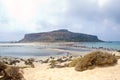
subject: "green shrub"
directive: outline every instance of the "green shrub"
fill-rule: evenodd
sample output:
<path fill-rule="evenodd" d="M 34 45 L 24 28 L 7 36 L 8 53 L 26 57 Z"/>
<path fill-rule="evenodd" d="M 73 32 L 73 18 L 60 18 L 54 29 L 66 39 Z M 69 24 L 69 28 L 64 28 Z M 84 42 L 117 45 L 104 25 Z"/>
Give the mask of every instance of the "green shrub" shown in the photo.
<path fill-rule="evenodd" d="M 107 66 L 105 65 L 109 66 L 107 65 L 113 65 L 117 63 L 117 60 L 115 56 L 111 54 L 105 52 L 99 51 L 94 51 L 96 52 L 92 52 L 86 55 L 82 58 L 81 59 L 76 65 L 75 68 L 75 70 L 79 71 L 83 71 L 88 69 L 92 69 L 96 66 Z"/>
<path fill-rule="evenodd" d="M 77 63 L 78 62 L 82 59 L 80 57 L 76 57 L 78 58 L 74 58 L 69 64 L 69 67 L 74 67 Z"/>

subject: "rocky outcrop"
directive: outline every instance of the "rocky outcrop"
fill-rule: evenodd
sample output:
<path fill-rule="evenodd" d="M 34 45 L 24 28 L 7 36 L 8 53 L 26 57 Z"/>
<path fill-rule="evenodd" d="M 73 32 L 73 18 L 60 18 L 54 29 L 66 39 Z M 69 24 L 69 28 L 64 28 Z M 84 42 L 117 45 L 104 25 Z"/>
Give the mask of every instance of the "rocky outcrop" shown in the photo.
<path fill-rule="evenodd" d="M 49 32 L 36 33 L 28 34 L 25 35 L 24 39 L 23 39 L 18 42 L 59 42 L 63 41 L 68 42 L 99 42 L 102 40 L 99 40 L 97 36 L 85 34 L 80 33 L 76 33 L 69 31 L 65 29 L 60 29 L 62 30 L 57 30 Z"/>

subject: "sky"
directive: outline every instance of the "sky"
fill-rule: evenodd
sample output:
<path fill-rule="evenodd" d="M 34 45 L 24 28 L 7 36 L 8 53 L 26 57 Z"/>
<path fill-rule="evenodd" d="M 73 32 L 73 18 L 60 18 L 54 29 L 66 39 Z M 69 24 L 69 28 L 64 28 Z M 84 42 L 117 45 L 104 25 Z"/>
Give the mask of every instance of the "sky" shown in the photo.
<path fill-rule="evenodd" d="M 120 41 L 120 9 L 119 11 L 120 5 L 120 0 L 0 0 L 0 41 L 17 41 L 23 38 L 25 34 L 30 33 L 34 33 L 50 31 L 61 29 L 67 29 L 73 32 L 76 32 L 88 34 L 97 35 L 99 39 L 106 41 Z"/>

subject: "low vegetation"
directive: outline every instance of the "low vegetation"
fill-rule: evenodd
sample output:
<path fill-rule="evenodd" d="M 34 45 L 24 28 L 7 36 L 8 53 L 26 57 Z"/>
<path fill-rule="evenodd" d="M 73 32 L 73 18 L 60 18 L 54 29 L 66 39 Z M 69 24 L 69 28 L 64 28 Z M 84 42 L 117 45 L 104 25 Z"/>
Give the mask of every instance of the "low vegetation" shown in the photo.
<path fill-rule="evenodd" d="M 69 64 L 73 64 L 70 66 L 75 66 L 75 70 L 79 71 L 83 71 L 88 69 L 92 69 L 97 66 L 108 66 L 113 65 L 117 63 L 117 60 L 115 56 L 111 54 L 104 52 L 100 51 L 97 51 L 90 53 L 86 55 L 82 58 L 77 61 L 78 60 L 75 60 Z"/>
<path fill-rule="evenodd" d="M 120 52 L 120 50 L 117 51 Z"/>
<path fill-rule="evenodd" d="M 64 56 L 64 60 L 63 58 L 59 58 L 55 60 L 55 59 L 50 60 L 49 64 L 50 62 L 49 66 L 50 64 L 50 68 L 61 68 L 68 67 L 69 66 L 67 62 L 69 61 L 69 58 L 65 57 Z"/>
<path fill-rule="evenodd" d="M 120 59 L 120 56 L 116 56 L 115 55 L 116 59 Z"/>
<path fill-rule="evenodd" d="M 35 68 L 34 63 L 33 65 L 34 59 L 27 59 L 26 61 L 25 59 L 25 64 L 28 65 L 29 65 L 33 68 Z"/>
<path fill-rule="evenodd" d="M 55 60 L 51 60 L 50 63 L 50 68 L 55 68 L 57 63 L 57 61 Z"/>
<path fill-rule="evenodd" d="M 80 57 L 76 57 L 78 58 L 74 58 L 69 64 L 69 67 L 73 67 L 82 59 Z"/>
<path fill-rule="evenodd" d="M 22 74 L 22 71 L 21 73 L 19 67 L 14 67 L 16 66 L 12 67 L 14 66 L 9 66 L 5 64 L 2 62 L 0 62 L 0 77 L 1 75 L 0 80 L 25 80 Z"/>

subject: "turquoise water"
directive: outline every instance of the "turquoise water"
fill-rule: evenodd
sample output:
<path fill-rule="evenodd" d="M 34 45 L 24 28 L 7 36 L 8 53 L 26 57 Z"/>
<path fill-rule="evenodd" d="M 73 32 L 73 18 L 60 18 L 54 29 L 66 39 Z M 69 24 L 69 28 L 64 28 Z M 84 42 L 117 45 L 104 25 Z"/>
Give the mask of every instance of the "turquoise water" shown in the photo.
<path fill-rule="evenodd" d="M 94 47 L 99 48 L 100 47 L 107 48 L 111 49 L 120 50 L 120 41 L 115 41 L 111 42 L 81 42 L 76 44 L 79 45 L 90 47 Z"/>

